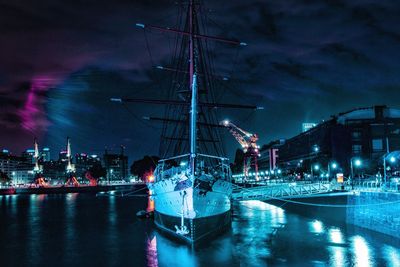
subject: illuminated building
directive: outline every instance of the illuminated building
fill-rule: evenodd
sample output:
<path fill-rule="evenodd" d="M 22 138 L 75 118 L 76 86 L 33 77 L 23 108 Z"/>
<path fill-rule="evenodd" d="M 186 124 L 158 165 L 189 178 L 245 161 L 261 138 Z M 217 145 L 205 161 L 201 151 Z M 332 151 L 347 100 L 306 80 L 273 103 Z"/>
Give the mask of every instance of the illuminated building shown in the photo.
<path fill-rule="evenodd" d="M 51 160 L 50 153 L 50 149 L 46 147 L 45 148 L 44 147 L 40 153 L 41 160 L 44 162 L 47 162 Z"/>
<path fill-rule="evenodd" d="M 316 124 L 318 123 L 303 122 L 302 125 L 302 132 L 305 132 L 318 125 Z"/>
<path fill-rule="evenodd" d="M 75 154 L 75 171 L 78 178 L 82 178 L 83 179 L 85 174 L 89 169 L 95 165 L 101 165 L 101 158 L 96 155 L 89 155 L 85 153 Z"/>
<path fill-rule="evenodd" d="M 22 152 L 22 157 L 24 157 L 28 162 L 33 163 L 34 163 L 34 158 L 35 150 L 33 149 L 27 149 L 26 151 Z"/>
<path fill-rule="evenodd" d="M 279 150 L 278 163 L 279 167 L 289 172 L 310 172 L 312 164 L 319 164 L 322 168 L 318 171 L 327 173 L 329 162 L 335 161 L 340 170 L 348 174 L 350 170 L 350 158 L 357 157 L 363 160 L 367 164 L 363 164 L 362 171 L 368 173 L 375 173 L 382 168 L 382 157 L 388 150 L 393 151 L 400 149 L 400 110 L 386 107 L 387 106 L 376 106 L 365 108 L 359 108 L 333 116 L 328 120 L 324 121 L 307 131 L 288 139 L 282 144 L 277 145 Z M 265 149 L 261 151 L 263 159 L 266 152 Z M 266 169 L 269 167 L 265 165 L 260 169 Z"/>
<path fill-rule="evenodd" d="M 6 174 L 11 178 L 13 183 L 17 184 L 22 183 L 29 183 L 33 181 L 34 177 L 33 171 L 34 164 L 28 160 L 24 157 L 15 156 L 8 152 L 3 150 L 3 152 L 0 152 L 0 171 Z"/>
<path fill-rule="evenodd" d="M 128 157 L 123 154 L 123 149 L 121 149 L 121 153 L 119 154 L 111 154 L 106 151 L 104 155 L 103 156 L 104 165 L 106 169 L 107 173 L 107 179 L 108 181 L 117 180 L 124 180 L 128 179 Z"/>

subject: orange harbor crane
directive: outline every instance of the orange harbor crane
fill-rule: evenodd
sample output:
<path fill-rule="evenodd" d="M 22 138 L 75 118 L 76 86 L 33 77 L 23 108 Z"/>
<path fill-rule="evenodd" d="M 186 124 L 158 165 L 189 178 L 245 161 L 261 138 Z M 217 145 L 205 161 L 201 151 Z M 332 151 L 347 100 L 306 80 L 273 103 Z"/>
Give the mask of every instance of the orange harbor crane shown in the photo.
<path fill-rule="evenodd" d="M 258 180 L 258 157 L 260 156 L 259 149 L 260 148 L 257 144 L 258 139 L 258 135 L 249 132 L 242 129 L 234 124 L 228 120 L 225 120 L 220 122 L 221 125 L 227 128 L 237 141 L 242 147 L 244 153 L 243 172 L 245 180 L 248 180 L 250 170 L 253 166 L 255 173 L 255 179 Z"/>

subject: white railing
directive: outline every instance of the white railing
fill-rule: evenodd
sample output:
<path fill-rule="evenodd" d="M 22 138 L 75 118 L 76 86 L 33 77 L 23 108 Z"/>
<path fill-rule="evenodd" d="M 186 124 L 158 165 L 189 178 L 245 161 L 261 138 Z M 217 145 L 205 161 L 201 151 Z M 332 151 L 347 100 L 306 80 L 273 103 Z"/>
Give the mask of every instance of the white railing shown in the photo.
<path fill-rule="evenodd" d="M 356 189 L 360 190 L 373 191 L 387 191 L 400 192 L 400 183 L 396 182 L 389 182 L 371 181 L 355 181 L 353 184 L 353 188 Z"/>
<path fill-rule="evenodd" d="M 230 167 L 228 163 L 228 159 L 226 158 L 209 155 L 201 154 L 197 154 L 197 162 L 196 173 L 203 173 L 215 175 L 216 172 L 220 179 L 231 181 L 231 172 Z M 189 159 L 190 154 L 187 154 L 165 159 L 160 160 L 158 165 L 155 170 L 154 175 L 158 180 L 168 179 L 178 174 L 182 173 L 189 174 L 190 170 L 188 165 Z M 211 166 L 206 166 L 204 159 L 202 162 L 201 158 L 205 159 L 209 159 L 216 163 Z M 172 166 L 168 165 L 168 161 L 173 162 L 180 164 L 180 166 Z M 177 159 L 181 159 L 181 162 L 176 161 Z M 184 159 L 187 158 L 187 161 Z"/>
<path fill-rule="evenodd" d="M 295 183 L 288 183 L 286 184 L 277 185 L 271 186 L 262 186 L 250 188 L 244 188 L 236 187 L 233 197 L 234 200 L 262 200 L 278 198 L 289 198 L 307 196 L 328 192 L 332 191 L 332 186 L 328 183 L 299 184 Z"/>

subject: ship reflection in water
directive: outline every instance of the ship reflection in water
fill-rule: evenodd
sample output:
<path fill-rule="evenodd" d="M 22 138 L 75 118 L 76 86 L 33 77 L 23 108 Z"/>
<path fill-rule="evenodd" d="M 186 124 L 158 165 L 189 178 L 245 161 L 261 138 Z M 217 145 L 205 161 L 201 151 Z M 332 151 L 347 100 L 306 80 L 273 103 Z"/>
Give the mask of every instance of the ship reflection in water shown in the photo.
<path fill-rule="evenodd" d="M 386 236 L 346 225 L 335 225 L 322 218 L 316 219 L 308 218 L 288 212 L 281 208 L 257 201 L 248 201 L 234 204 L 231 229 L 222 235 L 193 249 L 183 244 L 177 243 L 156 230 L 151 220 L 139 220 L 135 215 L 138 210 L 155 204 L 146 198 L 109 196 L 99 197 L 94 195 L 68 194 L 67 195 L 13 196 L 0 196 L 0 217 L 1 221 L 0 234 L 0 249 L 1 266 L 30 266 L 34 265 L 53 266 L 128 266 L 275 266 L 400 266 L 400 241 Z"/>

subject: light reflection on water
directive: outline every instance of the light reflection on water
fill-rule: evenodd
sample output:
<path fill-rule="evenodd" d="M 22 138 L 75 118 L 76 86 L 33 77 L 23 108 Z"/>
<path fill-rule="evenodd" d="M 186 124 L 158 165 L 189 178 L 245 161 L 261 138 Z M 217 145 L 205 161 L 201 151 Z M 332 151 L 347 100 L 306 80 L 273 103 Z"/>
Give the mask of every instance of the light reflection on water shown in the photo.
<path fill-rule="evenodd" d="M 354 265 L 359 267 L 372 266 L 374 263 L 373 256 L 373 252 L 371 251 L 369 243 L 361 236 L 358 235 L 351 237 L 351 250 L 354 258 L 353 259 Z"/>
<path fill-rule="evenodd" d="M 65 195 L 64 207 L 63 207 L 65 211 L 65 222 L 67 222 L 65 225 L 65 232 L 64 230 L 65 236 L 65 252 L 73 254 L 76 240 L 75 234 L 76 235 L 75 223 L 77 199 L 78 193 L 70 193 Z"/>
<path fill-rule="evenodd" d="M 392 246 L 388 245 L 385 244 L 382 248 L 382 252 L 385 259 L 387 263 L 387 266 L 392 267 L 396 267 L 400 266 L 400 252 L 399 248 L 396 248 Z"/>
<path fill-rule="evenodd" d="M 337 228 L 333 227 L 329 229 L 329 238 L 330 242 L 331 242 L 335 244 L 344 244 L 345 242 L 343 238 L 343 235 L 340 229 L 341 228 Z"/>
<path fill-rule="evenodd" d="M 330 246 L 329 245 L 328 250 L 330 254 L 329 259 L 330 257 L 329 264 L 330 266 L 339 267 L 346 266 L 347 261 L 346 256 L 346 249 L 342 247 L 333 246 Z"/>
<path fill-rule="evenodd" d="M 17 196 L 11 197 L 0 196 L 0 218 L 6 227 L 0 228 L 0 257 L 4 266 L 27 265 L 51 265 L 64 266 L 68 265 L 85 266 L 91 265 L 142 266 L 272 266 L 280 265 L 289 266 L 400 266 L 399 240 L 394 240 L 367 230 L 356 229 L 345 225 L 332 225 L 324 219 L 315 220 L 288 212 L 281 208 L 258 201 L 247 201 L 235 203 L 231 230 L 213 240 L 193 249 L 187 246 L 174 241 L 157 231 L 151 221 L 137 219 L 135 213 L 141 209 L 145 209 L 148 203 L 147 199 L 129 198 L 119 198 L 115 196 L 96 197 L 92 195 L 69 194 L 56 196 L 46 195 Z"/>
<path fill-rule="evenodd" d="M 311 233 L 320 234 L 322 234 L 324 231 L 324 227 L 322 222 L 318 220 L 314 220 L 311 222 L 309 222 L 309 229 Z"/>

